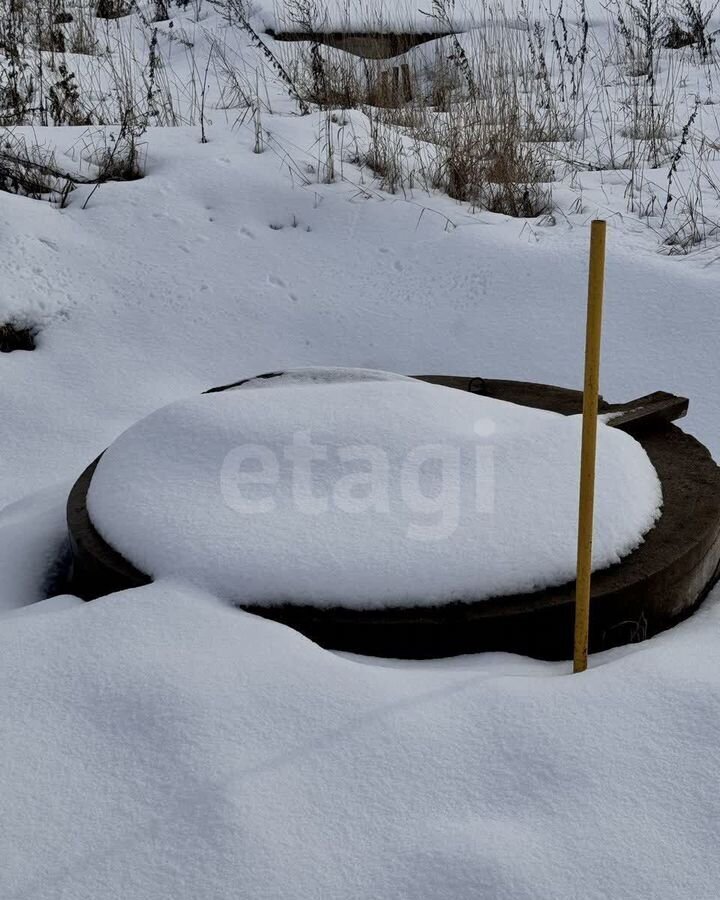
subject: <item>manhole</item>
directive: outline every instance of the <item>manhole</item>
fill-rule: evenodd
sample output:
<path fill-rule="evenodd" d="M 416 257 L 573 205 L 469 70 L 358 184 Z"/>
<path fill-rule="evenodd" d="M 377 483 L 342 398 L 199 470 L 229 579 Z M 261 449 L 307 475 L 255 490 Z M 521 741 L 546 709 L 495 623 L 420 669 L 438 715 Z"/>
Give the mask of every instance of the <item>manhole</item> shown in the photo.
<path fill-rule="evenodd" d="M 618 563 L 593 574 L 590 645 L 592 652 L 651 637 L 689 615 L 702 601 L 720 573 L 720 471 L 705 446 L 672 423 L 687 410 L 687 400 L 660 392 L 633 402 L 614 406 L 601 401 L 600 410 L 610 423 L 631 433 L 645 450 L 660 479 L 663 493 L 663 513 L 642 544 Z M 574 611 L 574 582 L 533 592 L 433 606 L 411 606 L 364 609 L 296 603 L 270 606 L 244 602 L 241 608 L 291 626 L 326 648 L 393 658 L 432 658 L 484 651 L 509 651 L 546 659 L 571 658 Z M 151 579 L 126 560 L 101 537 L 89 517 L 86 500 L 98 459 L 85 470 L 70 492 L 67 513 L 73 560 L 72 590 L 87 599 L 148 583 Z M 576 391 L 550 385 L 469 377 L 417 376 L 422 381 L 570 416 L 581 412 L 582 395 Z M 239 382 L 207 392 L 225 391 L 246 382 Z M 283 374 L 270 372 L 265 379 Z"/>

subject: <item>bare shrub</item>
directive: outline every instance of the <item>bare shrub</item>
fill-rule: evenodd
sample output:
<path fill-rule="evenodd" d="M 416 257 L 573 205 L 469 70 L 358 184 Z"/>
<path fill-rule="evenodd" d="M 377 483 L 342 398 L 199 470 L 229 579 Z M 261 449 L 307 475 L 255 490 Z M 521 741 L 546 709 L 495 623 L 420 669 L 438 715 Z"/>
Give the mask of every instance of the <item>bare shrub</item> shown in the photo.
<path fill-rule="evenodd" d="M 6 129 L 0 137 L 0 190 L 38 200 L 47 199 L 64 205 L 70 192 L 75 186 L 72 178 L 57 169 L 52 151 L 27 143 L 24 137 L 16 135 Z"/>
<path fill-rule="evenodd" d="M 716 157 L 717 147 L 702 136 L 693 140 L 693 128 L 701 105 L 697 100 L 682 130 L 681 137 L 674 153 L 668 170 L 666 196 L 662 212 L 661 230 L 664 245 L 670 254 L 687 254 L 696 248 L 720 237 L 720 221 L 712 217 L 712 211 L 716 210 L 720 195 L 720 186 L 709 163 Z M 709 197 L 711 201 L 708 212 L 705 201 Z"/>
<path fill-rule="evenodd" d="M 226 16 L 229 23 L 236 25 L 246 33 L 255 47 L 260 50 L 276 75 L 284 82 L 289 93 L 298 103 L 301 113 L 306 114 L 310 111 L 307 102 L 298 90 L 293 80 L 279 59 L 266 44 L 250 23 L 250 12 L 247 0 L 210 0 L 210 2 Z"/>
<path fill-rule="evenodd" d="M 126 0 L 98 0 L 95 9 L 95 13 L 98 18 L 111 20 L 121 18 L 126 16 L 130 13 L 131 7 L 131 3 Z"/>
<path fill-rule="evenodd" d="M 33 114 L 36 94 L 36 75 L 30 62 L 25 56 L 24 49 L 28 39 L 28 33 L 22 7 L 12 4 L 0 9 L 0 59 L 0 125 L 28 124 Z"/>
<path fill-rule="evenodd" d="M 227 47 L 216 38 L 211 44 L 210 51 L 220 92 L 220 96 L 217 105 L 219 109 L 229 110 L 233 109 L 246 110 L 253 107 L 255 97 L 258 93 L 257 86 L 254 88 L 247 75 L 240 67 L 239 62 L 231 57 Z"/>
<path fill-rule="evenodd" d="M 437 112 L 449 112 L 453 98 L 459 91 L 462 83 L 460 73 L 444 53 L 436 50 L 433 62 L 425 67 L 422 73 L 422 82 L 426 87 L 425 99 Z"/>
<path fill-rule="evenodd" d="M 87 132 L 84 139 L 85 143 L 83 158 L 94 165 L 97 170 L 96 182 L 101 184 L 110 181 L 133 181 L 143 177 L 146 152 L 146 144 L 141 139 L 144 132 L 138 129 L 137 123 L 127 120 L 121 123 L 117 132 L 98 129 Z"/>
<path fill-rule="evenodd" d="M 479 42 L 471 54 L 463 52 L 462 58 L 440 59 L 437 76 L 442 87 L 435 93 L 433 67 L 426 65 L 422 77 L 424 96 L 442 95 L 442 110 L 412 103 L 374 113 L 370 122 L 369 149 L 364 161 L 378 174 L 383 187 L 392 191 L 409 188 L 417 183 L 443 191 L 453 198 L 491 211 L 518 217 L 533 217 L 547 213 L 552 207 L 552 171 L 546 144 L 566 138 L 569 129 L 545 88 L 524 64 L 522 36 L 503 25 L 473 39 Z M 448 70 L 449 61 L 455 68 Z"/>
<path fill-rule="evenodd" d="M 406 187 L 411 187 L 412 177 L 403 165 L 405 157 L 402 138 L 394 126 L 388 124 L 381 115 L 369 111 L 369 143 L 366 152 L 359 157 L 358 162 L 367 166 L 378 178 L 383 189 L 393 194 Z"/>
<path fill-rule="evenodd" d="M 671 17 L 669 23 L 667 30 L 663 38 L 662 46 L 668 49 L 681 49 L 688 46 L 692 46 L 696 41 L 692 33 L 681 26 L 675 17 Z"/>
<path fill-rule="evenodd" d="M 484 182 L 480 190 L 478 198 L 482 206 L 490 211 L 520 218 L 533 218 L 550 212 L 553 206 L 551 187 L 547 186 L 553 177 L 546 167 L 544 160 L 536 155 L 533 150 L 511 139 L 506 145 L 501 145 L 494 148 L 494 155 L 484 173 Z"/>
<path fill-rule="evenodd" d="M 325 109 L 345 109 L 360 108 L 366 104 L 383 105 L 373 92 L 378 79 L 375 74 L 379 67 L 372 61 L 363 61 L 362 68 L 356 57 L 336 51 L 330 51 L 325 56 L 321 55 L 319 45 L 313 43 L 304 45 L 294 51 L 291 59 L 287 60 L 287 68 L 292 74 L 292 79 L 298 94 L 305 104 L 313 104 Z"/>
<path fill-rule="evenodd" d="M 86 0 L 75 6 L 72 21 L 65 25 L 66 43 L 66 51 L 73 54 L 90 56 L 97 54 L 98 42 L 95 31 L 95 23 L 90 14 L 90 6 Z"/>
<path fill-rule="evenodd" d="M 660 44 L 663 33 L 667 31 L 668 22 L 664 2 L 661 6 L 661 0 L 628 0 L 623 4 L 618 0 L 614 0 L 616 26 L 624 45 L 626 70 L 629 75 L 638 77 L 643 76 L 652 81 L 655 73 L 656 51 Z"/>
<path fill-rule="evenodd" d="M 48 109 L 50 118 L 55 125 L 65 125 L 78 126 L 91 124 L 90 118 L 81 101 L 80 90 L 74 73 L 68 70 L 64 62 L 58 65 L 58 79 L 48 89 Z"/>
<path fill-rule="evenodd" d="M 523 140 L 519 118 L 506 106 L 504 117 L 488 121 L 478 118 L 472 108 L 460 112 L 456 111 L 443 123 L 441 133 L 434 135 L 438 150 L 433 171 L 433 185 L 443 190 L 451 197 L 496 212 L 519 217 L 533 217 L 548 212 L 552 207 L 552 194 L 546 183 L 553 179 L 545 157 L 540 149 Z"/>
<path fill-rule="evenodd" d="M 153 21 L 158 22 L 166 21 L 170 18 L 169 9 L 169 0 L 154 0 L 154 8 Z"/>
<path fill-rule="evenodd" d="M 679 13 L 682 17 L 682 24 L 672 17 L 664 39 L 664 46 L 671 48 L 678 48 L 692 45 L 696 46 L 702 59 L 707 59 L 711 56 L 712 48 L 716 38 L 708 30 L 709 23 L 718 6 L 718 0 L 704 4 L 704 0 L 679 0 Z"/>
<path fill-rule="evenodd" d="M 286 0 L 284 11 L 290 23 L 304 33 L 310 35 L 316 35 L 321 32 L 327 15 L 322 12 L 317 0 Z M 309 53 L 310 61 L 309 70 L 311 77 L 313 103 L 323 104 L 327 101 L 327 94 L 325 69 L 319 41 L 311 39 L 309 43 Z"/>
<path fill-rule="evenodd" d="M 35 349 L 36 328 L 26 323 L 17 320 L 13 320 L 8 322 L 0 322 L 0 352 L 4 353 L 8 353 L 20 350 L 31 351 Z"/>

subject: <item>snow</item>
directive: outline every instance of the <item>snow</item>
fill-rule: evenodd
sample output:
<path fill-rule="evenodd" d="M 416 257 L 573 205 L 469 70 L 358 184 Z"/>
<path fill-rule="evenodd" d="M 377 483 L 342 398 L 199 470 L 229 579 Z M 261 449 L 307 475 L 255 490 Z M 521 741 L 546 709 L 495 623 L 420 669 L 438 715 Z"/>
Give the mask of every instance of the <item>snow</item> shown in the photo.
<path fill-rule="evenodd" d="M 42 600 L 54 591 L 54 583 L 60 577 L 67 550 L 67 532 L 65 518 L 65 506 L 70 484 L 64 483 L 27 496 L 0 509 L 0 571 L 2 575 L 0 593 L 0 611 L 24 607 Z"/>
<path fill-rule="evenodd" d="M 607 401 L 622 401 L 663 388 L 691 398 L 685 427 L 720 457 L 718 253 L 711 222 L 719 220 L 718 161 L 708 152 L 698 187 L 710 238 L 686 256 L 665 256 L 667 169 L 556 170 L 554 216 L 524 222 L 472 209 L 418 183 L 391 196 L 354 160 L 367 144 L 368 118 L 360 111 L 338 111 L 332 127 L 336 180 L 327 183 L 326 112 L 303 116 L 248 41 L 198 2 L 157 27 L 158 50 L 182 127 L 147 129 L 147 177 L 131 183 L 111 183 L 74 190 L 65 209 L 1 192 L 0 323 L 17 316 L 39 326 L 37 350 L 0 355 L 0 896 L 5 900 L 318 900 L 469 900 L 691 900 L 716 900 L 720 871 L 717 849 L 720 716 L 720 593 L 716 590 L 692 619 L 645 643 L 591 657 L 591 670 L 574 678 L 568 666 L 494 654 L 428 663 L 373 661 L 328 653 L 285 627 L 245 614 L 178 577 L 85 604 L 57 590 L 67 551 L 63 505 L 73 479 L 120 434 L 166 404 L 191 402 L 206 388 L 289 366 L 338 366 L 525 379 L 581 387 L 588 224 L 597 215 L 609 220 L 601 389 Z M 710 149 L 718 140 L 716 71 L 682 51 L 659 58 L 661 104 L 675 91 L 671 153 L 697 96 L 701 101 L 694 129 Z M 221 107 L 214 65 L 209 70 L 205 145 L 199 141 L 198 85 L 215 35 L 261 100 L 264 153 L 255 154 L 252 115 Z M 23 127 L 15 133 L 55 151 L 57 165 L 87 172 L 84 147 L 105 129 Z M 135 89 L 144 96 L 147 40 L 135 16 L 103 25 L 103 47 L 119 35 L 136 37 Z M 590 168 L 619 141 L 594 106 L 583 145 Z M 635 80 L 613 67 L 607 119 L 621 127 Z M 99 71 L 92 102 L 110 95 L 106 55 L 68 58 L 75 72 Z M 605 26 L 591 29 L 588 61 L 612 57 Z M 583 106 L 595 98 L 594 72 L 578 95 Z M 680 185 L 692 178 L 687 155 L 676 170 Z M 641 211 L 626 199 L 630 185 L 642 195 Z M 285 59 L 296 50 L 265 39 Z M 231 393 L 250 404 L 248 388 Z"/>
<path fill-rule="evenodd" d="M 167 582 L 32 617 L 3 618 L 0 633 L 0 682 L 3 686 L 0 785 L 4 828 L 0 831 L 0 894 L 14 900 L 95 900 L 99 897 L 148 900 L 344 898 L 422 900 L 576 898 L 587 900 L 713 900 L 720 877 L 717 848 L 720 715 L 716 657 L 720 609 L 716 600 L 683 625 L 649 643 L 596 656 L 587 675 L 570 677 L 565 666 L 491 654 L 445 662 L 387 665 L 331 654 L 281 625 L 250 616 L 183 584 Z"/>
<path fill-rule="evenodd" d="M 461 32 L 486 26 L 492 22 L 496 9 L 489 6 L 486 0 L 450 0 L 443 4 L 444 13 L 430 0 L 425 4 L 406 0 L 326 0 L 318 5 L 307 4 L 305 15 L 278 0 L 252 0 L 247 6 L 250 21 L 264 29 L 272 29 L 277 32 L 340 31 L 372 33 L 415 32 L 430 34 L 450 30 Z M 518 20 L 521 14 L 533 18 L 547 15 L 547 4 L 534 0 L 526 2 L 523 9 L 519 0 L 505 0 L 497 5 L 509 21 Z M 585 0 L 584 13 L 591 23 L 605 22 L 608 17 L 607 5 L 601 0 Z M 581 9 L 580 3 L 569 2 L 562 8 L 566 17 L 573 22 L 580 19 Z"/>
<path fill-rule="evenodd" d="M 581 420 L 383 373 L 310 369 L 250 382 L 238 389 L 171 404 L 131 427 L 109 447 L 95 470 L 88 495 L 88 513 L 101 535 L 139 569 L 155 577 L 178 576 L 236 602 L 269 605 L 292 603 L 362 608 L 427 605 L 523 592 L 571 581 L 575 570 Z M 606 568 L 634 550 L 659 515 L 662 495 L 658 477 L 643 448 L 631 436 L 600 423 L 593 567 Z"/>
<path fill-rule="evenodd" d="M 0 193 L 3 214 L 12 224 L 0 262 L 0 319 L 23 312 L 40 325 L 37 351 L 0 355 L 2 406 L 0 504 L 61 482 L 70 482 L 127 427 L 160 406 L 245 377 L 290 366 L 338 364 L 400 371 L 514 378 L 580 387 L 582 383 L 588 219 L 603 209 L 586 197 L 586 212 L 571 224 L 529 231 L 523 223 L 488 214 L 473 215 L 446 198 L 403 199 L 373 192 L 365 196 L 354 181 L 325 185 L 295 183 L 275 152 L 252 154 L 252 135 L 217 126 L 204 146 L 193 128 L 155 129 L 148 134 L 149 175 L 138 182 L 103 184 L 83 211 L 84 189 L 78 187 L 67 210 Z M 716 269 L 705 262 L 661 256 L 643 231 L 618 220 L 609 226 L 601 388 L 607 401 L 624 401 L 662 388 L 692 398 L 684 426 L 720 455 L 720 421 L 714 404 L 719 384 L 715 344 L 720 325 Z M 295 135 L 294 143 L 314 140 L 316 122 L 278 116 L 272 127 Z M 58 128 L 61 147 L 71 147 L 81 130 Z M 50 141 L 50 130 L 37 129 L 40 140 Z"/>
<path fill-rule="evenodd" d="M 431 2 L 424 10 L 410 0 L 393 0 L 389 3 L 379 0 L 356 0 L 351 4 L 342 0 L 332 0 L 302 16 L 284 4 L 271 1 L 251 3 L 249 7 L 251 20 L 279 32 L 305 32 L 312 30 L 371 32 L 383 33 L 404 31 L 432 33 L 445 31 L 447 26 L 433 14 Z M 449 19 L 454 27 L 464 28 L 481 13 L 482 3 L 459 3 L 457 11 L 450 11 Z"/>

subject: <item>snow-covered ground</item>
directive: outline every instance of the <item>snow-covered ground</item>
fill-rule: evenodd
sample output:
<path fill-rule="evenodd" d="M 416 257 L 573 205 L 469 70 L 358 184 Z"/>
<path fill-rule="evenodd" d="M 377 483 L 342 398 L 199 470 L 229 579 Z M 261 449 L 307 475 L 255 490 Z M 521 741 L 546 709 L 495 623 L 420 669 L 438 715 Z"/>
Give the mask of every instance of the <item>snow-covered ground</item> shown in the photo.
<path fill-rule="evenodd" d="M 37 352 L 2 355 L 3 476 L 0 494 L 5 503 L 75 475 L 127 426 L 161 405 L 240 378 L 293 365 L 356 365 L 412 373 L 476 374 L 581 386 L 589 219 L 603 209 L 594 205 L 578 223 L 533 229 L 515 219 L 470 213 L 445 197 L 410 199 L 363 193 L 352 183 L 298 185 L 275 153 L 252 154 L 253 134 L 217 127 L 208 145 L 199 143 L 196 129 L 159 129 L 148 133 L 148 174 L 139 182 L 102 184 L 84 211 L 80 195 L 65 210 L 3 193 L 2 305 L 6 316 L 23 315 L 40 324 Z M 607 400 L 620 401 L 661 388 L 691 397 L 687 426 L 720 455 L 720 422 L 716 414 L 716 336 L 720 327 L 716 269 L 697 260 L 660 255 L 645 234 L 612 222 L 609 230 L 602 391 Z M 314 140 L 314 121 L 278 118 L 277 128 Z M 64 128 L 54 139 L 69 146 L 76 135 Z"/>
<path fill-rule="evenodd" d="M 627 209 L 628 170 L 558 172 L 553 215 L 525 221 L 476 209 L 419 186 L 390 195 L 355 161 L 368 121 L 358 109 L 331 119 L 336 179 L 327 184 L 327 114 L 315 110 L 305 117 L 255 48 L 208 7 L 158 25 L 158 43 L 184 126 L 147 129 L 145 178 L 76 188 L 65 208 L 0 191 L 0 322 L 23 319 L 38 327 L 36 351 L 0 354 L 0 898 L 28 900 L 254 898 L 408 898 L 714 900 L 718 893 L 720 686 L 720 596 L 713 596 L 693 619 L 650 642 L 594 657 L 588 674 L 569 678 L 568 667 L 500 655 L 416 664 L 362 660 L 326 652 L 285 627 L 240 613 L 189 584 L 172 579 L 87 604 L 65 595 L 48 600 L 65 547 L 64 504 L 71 482 L 118 434 L 158 408 L 253 374 L 295 366 L 358 366 L 407 373 L 467 374 L 546 381 L 578 388 L 581 384 L 588 222 L 597 215 L 610 220 L 601 391 L 614 402 L 661 388 L 691 397 L 686 427 L 720 457 L 718 252 L 710 234 L 688 255 L 667 255 L 660 218 Z M 197 102 L 210 35 L 219 33 L 262 96 L 259 153 L 256 111 L 232 127 L 239 110 L 219 110 L 213 66 L 205 120 L 208 142 L 201 144 Z M 86 126 L 15 128 L 15 134 L 54 150 L 57 166 L 88 172 Z M 688 62 L 681 78 L 663 56 L 680 94 L 703 101 L 693 126 L 716 143 L 714 69 Z M 715 161 L 709 149 L 701 179 L 705 216 L 716 217 Z M 670 160 L 643 175 L 662 201 Z M 115 34 L 139 33 L 134 15 L 107 26 Z M 687 155 L 680 157 L 677 177 L 693 181 Z M 676 148 L 687 113 L 677 110 Z M 74 58 L 78 70 L 103 62 Z"/>
<path fill-rule="evenodd" d="M 720 739 L 717 662 L 719 607 L 713 603 L 673 631 L 643 645 L 602 656 L 584 676 L 567 675 L 567 666 L 492 655 L 433 663 L 393 665 L 339 656 L 323 651 L 290 629 L 238 611 L 180 583 L 164 582 L 64 610 L 40 605 L 1 620 L 0 681 L 3 686 L 0 853 L 2 897 L 42 900 L 249 898 L 264 900 L 401 898 L 405 900 L 556 900 L 562 898 L 645 900 L 715 900 L 720 873 L 718 853 L 717 744 Z"/>

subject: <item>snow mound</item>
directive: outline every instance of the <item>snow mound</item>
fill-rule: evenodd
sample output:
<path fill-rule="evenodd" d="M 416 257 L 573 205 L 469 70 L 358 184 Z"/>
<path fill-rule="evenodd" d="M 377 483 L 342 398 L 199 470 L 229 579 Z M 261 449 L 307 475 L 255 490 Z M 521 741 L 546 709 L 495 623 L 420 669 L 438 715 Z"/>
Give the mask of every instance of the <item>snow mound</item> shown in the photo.
<path fill-rule="evenodd" d="M 429 605 L 509 594 L 561 583 L 574 578 L 580 420 L 404 378 L 360 371 L 305 370 L 249 383 L 243 389 L 205 395 L 165 406 L 127 430 L 105 453 L 94 474 L 88 496 L 88 512 L 101 535 L 137 567 L 154 577 L 181 576 L 235 602 L 260 604 L 307 603 L 364 608 Z M 636 548 L 659 515 L 662 488 L 644 449 L 628 435 L 600 424 L 594 568 L 606 567 Z"/>
<path fill-rule="evenodd" d="M 416 382 L 412 377 L 384 371 L 359 368 L 316 366 L 318 367 L 300 367 L 274 373 L 269 373 L 252 378 L 235 386 L 230 389 L 250 389 L 268 387 L 286 386 L 292 384 L 302 385 L 315 384 L 337 384 L 361 381 L 393 381 Z"/>

